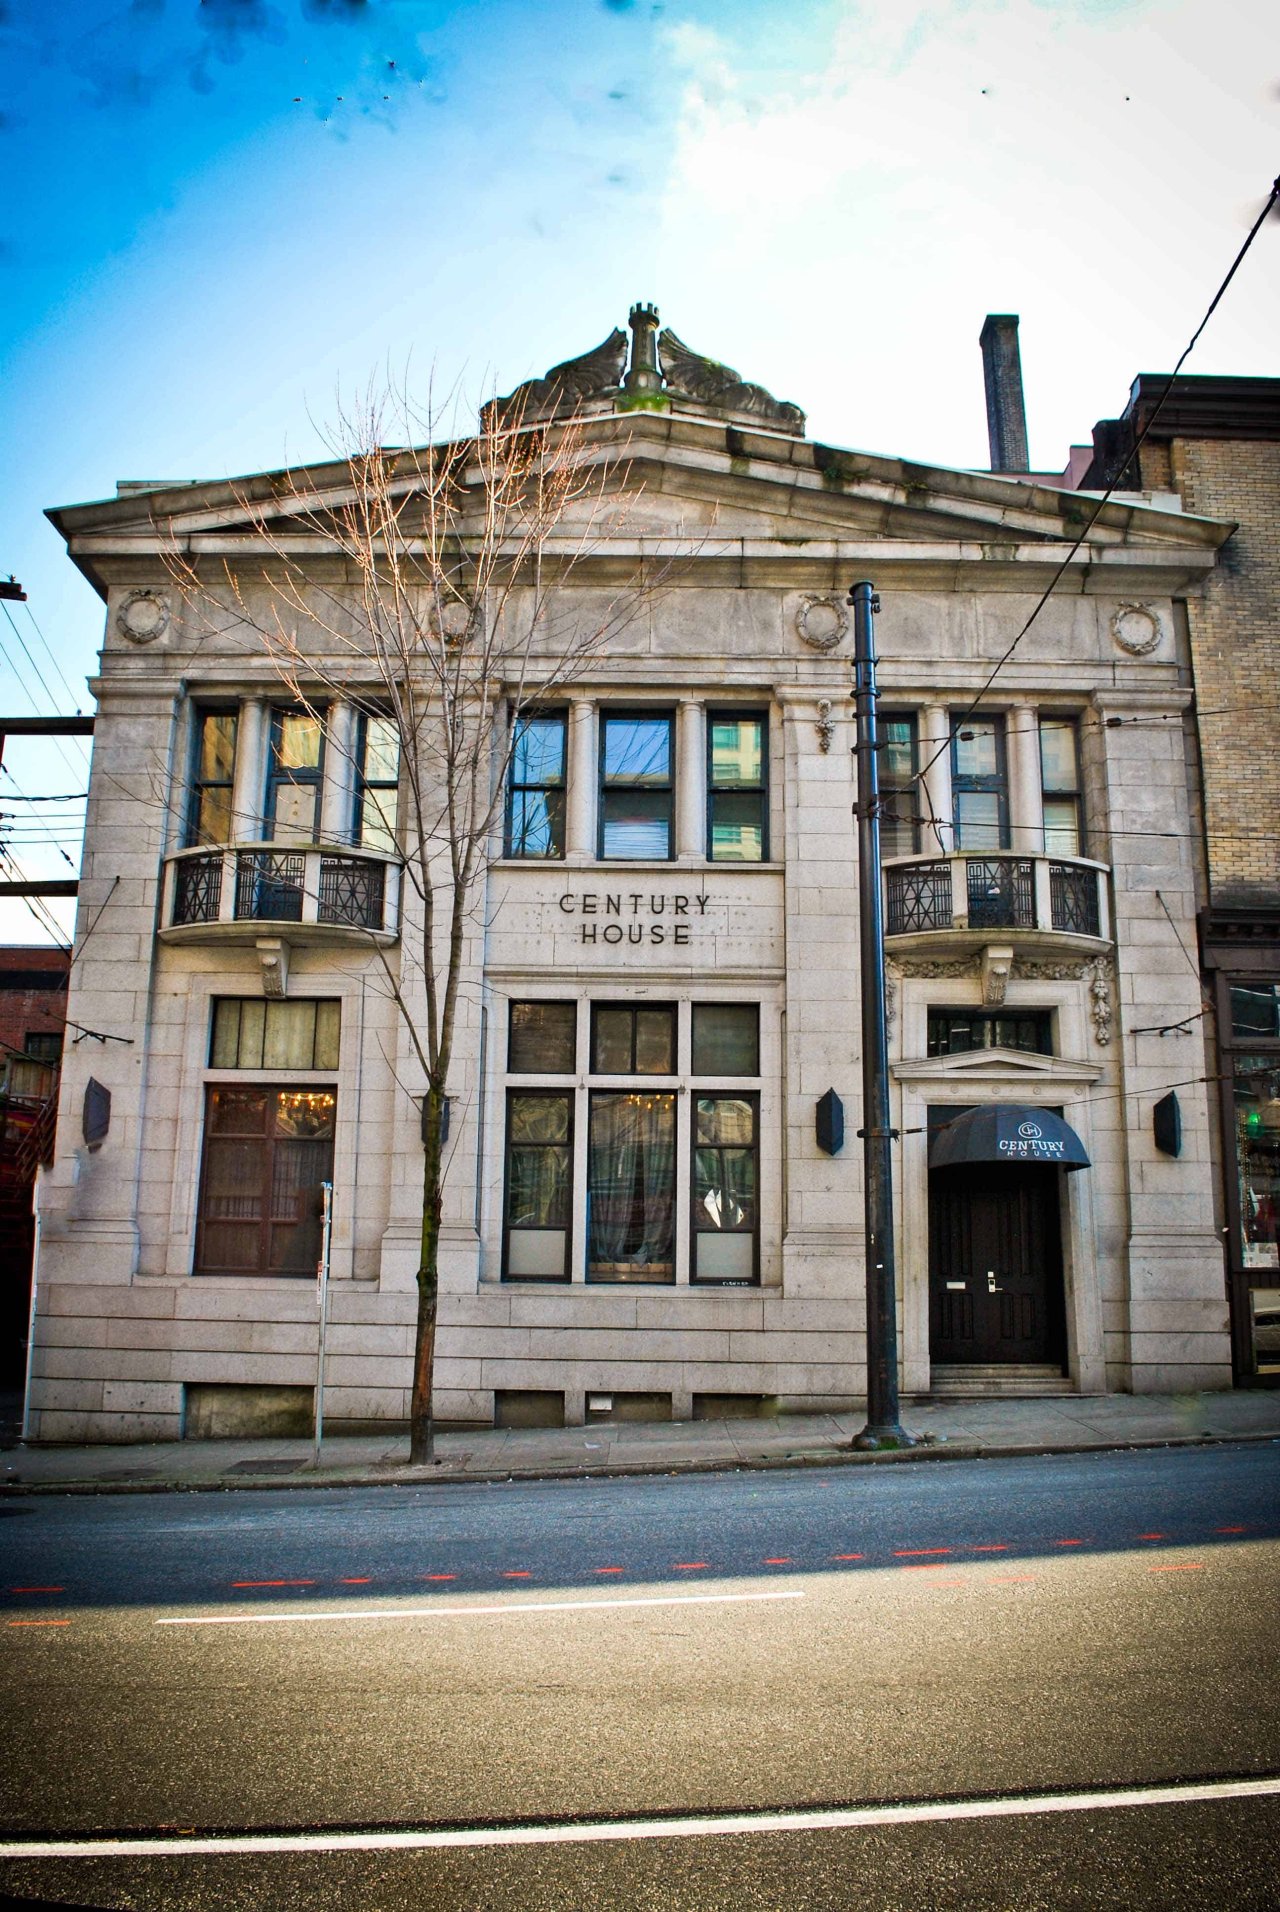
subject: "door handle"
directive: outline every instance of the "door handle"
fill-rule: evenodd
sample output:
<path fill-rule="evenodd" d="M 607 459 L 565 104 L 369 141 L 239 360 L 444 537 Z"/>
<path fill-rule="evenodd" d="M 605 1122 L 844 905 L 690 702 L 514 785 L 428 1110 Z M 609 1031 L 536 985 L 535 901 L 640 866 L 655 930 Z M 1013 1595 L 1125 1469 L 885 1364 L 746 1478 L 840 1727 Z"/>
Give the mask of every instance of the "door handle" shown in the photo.
<path fill-rule="evenodd" d="M 993 1294 L 1004 1291 L 996 1282 L 995 1275 L 995 1271 L 988 1269 L 987 1276 L 988 1293 Z"/>

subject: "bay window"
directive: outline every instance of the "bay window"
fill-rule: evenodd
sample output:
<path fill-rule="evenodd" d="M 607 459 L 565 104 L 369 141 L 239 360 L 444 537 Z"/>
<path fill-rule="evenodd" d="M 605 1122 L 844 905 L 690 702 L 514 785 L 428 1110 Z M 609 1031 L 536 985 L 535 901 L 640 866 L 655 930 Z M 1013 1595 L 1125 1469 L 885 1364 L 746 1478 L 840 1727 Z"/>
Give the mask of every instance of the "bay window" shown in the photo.
<path fill-rule="evenodd" d="M 953 818 L 956 848 L 971 851 L 994 851 L 1009 848 L 1008 790 L 1004 718 L 962 715 L 952 718 L 951 737 Z"/>
<path fill-rule="evenodd" d="M 278 708 L 272 711 L 265 813 L 265 836 L 277 842 L 311 845 L 319 840 L 324 734 L 322 713 L 299 708 Z"/>
<path fill-rule="evenodd" d="M 198 708 L 195 713 L 192 766 L 185 833 L 186 847 L 228 844 L 233 834 L 232 800 L 239 714 L 234 710 Z"/>

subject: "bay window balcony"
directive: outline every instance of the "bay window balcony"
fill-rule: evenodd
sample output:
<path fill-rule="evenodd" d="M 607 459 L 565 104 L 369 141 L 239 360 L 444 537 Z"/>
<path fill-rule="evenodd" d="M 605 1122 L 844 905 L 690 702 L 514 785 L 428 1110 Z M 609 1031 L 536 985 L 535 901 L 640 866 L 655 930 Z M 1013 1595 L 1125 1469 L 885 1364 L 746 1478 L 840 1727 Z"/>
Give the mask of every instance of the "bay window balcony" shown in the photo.
<path fill-rule="evenodd" d="M 190 849 L 171 855 L 165 864 L 161 935 L 167 942 L 254 941 L 266 930 L 282 930 L 290 943 L 339 941 L 356 938 L 390 942 L 398 935 L 401 870 L 400 859 L 373 851 L 262 842 Z"/>
<path fill-rule="evenodd" d="M 1094 949 L 1111 938 L 1105 864 L 1074 856 L 957 851 L 944 855 L 899 857 L 886 861 L 883 868 L 886 942 L 891 951 L 953 948 L 959 954 L 990 943 L 993 931 L 1030 953 L 1038 944 L 1046 954 L 1069 948 Z"/>

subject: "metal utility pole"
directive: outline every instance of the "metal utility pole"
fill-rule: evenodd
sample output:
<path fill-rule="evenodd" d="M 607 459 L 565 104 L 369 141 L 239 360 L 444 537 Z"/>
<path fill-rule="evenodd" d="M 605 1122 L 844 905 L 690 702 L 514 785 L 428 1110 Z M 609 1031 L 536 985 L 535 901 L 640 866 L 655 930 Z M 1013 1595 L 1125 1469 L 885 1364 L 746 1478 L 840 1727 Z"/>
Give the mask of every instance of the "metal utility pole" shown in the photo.
<path fill-rule="evenodd" d="M 880 851 L 876 660 L 873 619 L 880 606 L 872 585 L 865 581 L 853 584 L 848 601 L 853 608 L 857 783 L 862 1055 L 865 1249 L 866 1265 L 867 1424 L 852 1445 L 860 1448 L 901 1447 L 913 1444 L 899 1423 L 898 1365 L 891 1148 L 896 1133 L 890 1125 Z"/>
<path fill-rule="evenodd" d="M 317 1298 L 319 1314 L 314 1416 L 313 1465 L 320 1467 L 323 1433 L 325 1365 L 328 1316 L 328 1291 L 330 1271 L 333 1184 L 327 1181 L 320 1184 L 322 1195 L 321 1226 L 321 1251 L 317 1266 Z"/>

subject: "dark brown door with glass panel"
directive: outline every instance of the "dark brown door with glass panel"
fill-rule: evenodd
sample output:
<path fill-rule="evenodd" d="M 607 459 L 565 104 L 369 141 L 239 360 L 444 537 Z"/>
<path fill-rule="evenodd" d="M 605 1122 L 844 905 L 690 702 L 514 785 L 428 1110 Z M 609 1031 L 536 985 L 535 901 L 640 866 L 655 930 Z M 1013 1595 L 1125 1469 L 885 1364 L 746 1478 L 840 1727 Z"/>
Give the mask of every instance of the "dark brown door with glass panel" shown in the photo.
<path fill-rule="evenodd" d="M 1028 1165 L 981 1164 L 930 1172 L 930 1351 L 932 1362 L 943 1364 L 1062 1364 L 1065 1352 L 1064 1310 L 1059 1201 L 1059 1169 Z"/>
<path fill-rule="evenodd" d="M 336 1096 L 333 1088 L 208 1087 L 197 1235 L 196 1274 L 294 1274 L 314 1277 L 321 1252 L 322 1183 L 332 1180 Z"/>

